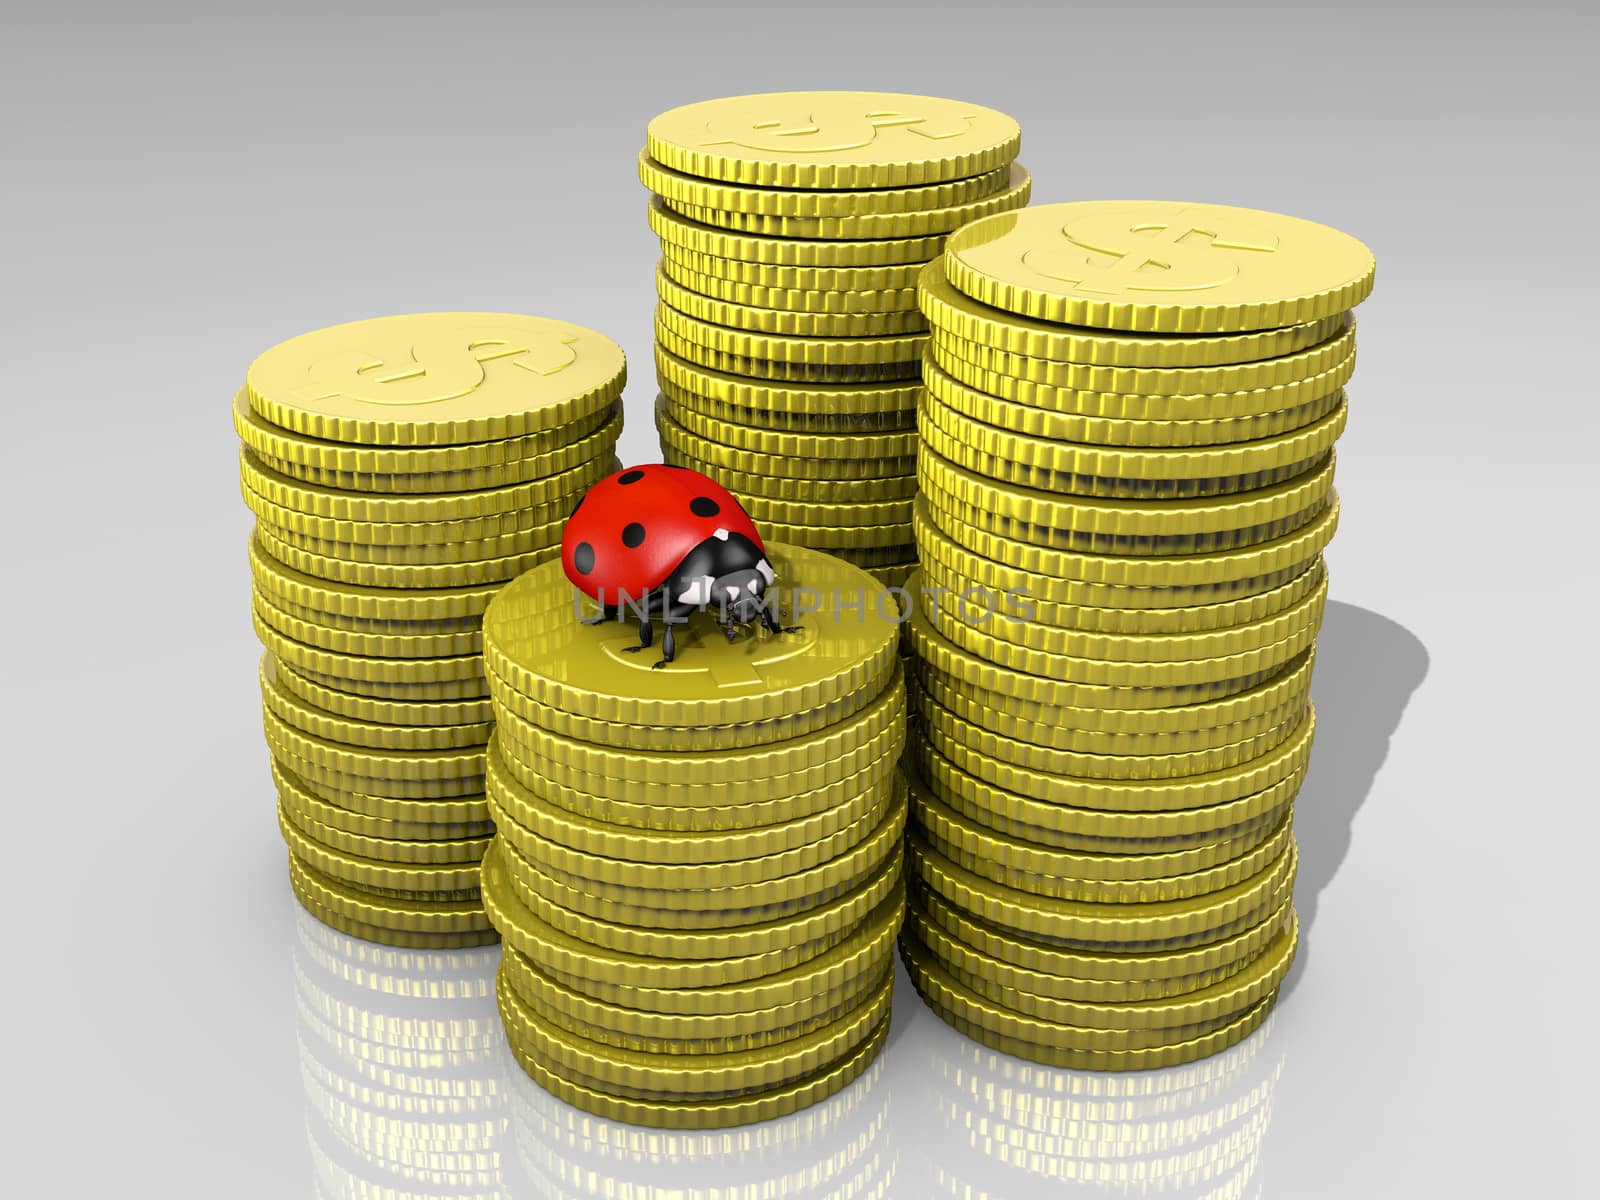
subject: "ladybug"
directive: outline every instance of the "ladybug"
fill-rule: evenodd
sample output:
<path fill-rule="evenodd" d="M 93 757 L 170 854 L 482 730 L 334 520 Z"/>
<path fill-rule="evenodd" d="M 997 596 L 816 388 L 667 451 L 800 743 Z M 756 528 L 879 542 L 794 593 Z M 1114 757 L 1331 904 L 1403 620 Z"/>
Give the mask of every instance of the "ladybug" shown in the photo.
<path fill-rule="evenodd" d="M 715 608 L 727 640 L 758 619 L 770 633 L 795 633 L 801 626 L 782 626 L 765 595 L 776 579 L 757 528 L 733 494 L 700 472 L 664 464 L 646 464 L 617 472 L 591 485 L 566 522 L 562 540 L 562 564 L 569 581 L 603 607 L 600 615 L 579 619 L 588 625 L 622 617 L 625 608 L 640 616 L 639 645 L 627 649 L 639 653 L 652 644 L 652 617 L 660 614 L 665 624 L 661 659 L 653 665 L 661 669 L 674 660 L 674 625 L 684 623 L 695 610 Z"/>

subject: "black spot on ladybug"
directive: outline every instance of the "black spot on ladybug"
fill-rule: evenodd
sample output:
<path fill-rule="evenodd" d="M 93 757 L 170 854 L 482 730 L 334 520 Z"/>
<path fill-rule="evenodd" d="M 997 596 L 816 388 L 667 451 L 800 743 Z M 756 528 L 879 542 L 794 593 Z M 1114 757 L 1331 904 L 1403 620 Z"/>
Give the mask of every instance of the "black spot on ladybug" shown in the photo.
<path fill-rule="evenodd" d="M 646 534 L 644 526 L 637 522 L 631 522 L 622 530 L 621 539 L 624 545 L 629 548 L 636 548 L 644 541 Z"/>
<path fill-rule="evenodd" d="M 632 484 L 644 478 L 645 473 L 641 470 L 636 469 L 625 472 L 617 478 L 617 482 L 622 485 Z M 628 543 L 634 545 L 638 543 Z"/>
<path fill-rule="evenodd" d="M 720 511 L 720 506 L 716 501 L 708 497 L 702 496 L 691 500 L 689 506 L 690 511 L 696 516 L 707 518 L 717 515 Z"/>
<path fill-rule="evenodd" d="M 595 552 L 593 546 L 587 542 L 581 542 L 573 551 L 573 565 L 582 574 L 588 575 L 593 569 L 595 561 Z"/>

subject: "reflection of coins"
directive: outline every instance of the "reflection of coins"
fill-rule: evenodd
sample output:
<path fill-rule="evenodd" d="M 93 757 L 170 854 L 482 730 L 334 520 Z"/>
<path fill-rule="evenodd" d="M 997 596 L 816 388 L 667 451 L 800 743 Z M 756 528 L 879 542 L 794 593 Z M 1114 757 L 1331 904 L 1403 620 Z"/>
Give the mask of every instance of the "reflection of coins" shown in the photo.
<path fill-rule="evenodd" d="M 275 424 L 315 436 L 346 442 L 422 445 L 486 441 L 566 425 L 585 414 L 605 408 L 621 391 L 624 375 L 623 355 L 615 343 L 591 330 L 546 318 L 484 313 L 452 313 L 378 318 L 319 330 L 279 344 L 256 359 L 247 375 L 251 406 Z"/>
<path fill-rule="evenodd" d="M 682 106 L 653 118 L 647 130 L 646 151 L 658 162 L 689 175 L 761 187 L 842 189 L 914 186 L 983 174 L 1013 159 L 1021 132 L 1010 117 L 982 106 L 937 98 L 873 92 L 801 92 L 732 97 Z"/>
<path fill-rule="evenodd" d="M 946 261 L 946 275 L 958 289 L 982 303 L 1045 320 L 1115 329 L 1203 333 L 1279 328 L 1343 312 L 1357 305 L 1371 290 L 1374 267 L 1371 251 L 1350 236 L 1299 218 L 1218 205 L 1127 201 L 1094 201 L 1047 205 L 974 223 L 952 238 Z"/>

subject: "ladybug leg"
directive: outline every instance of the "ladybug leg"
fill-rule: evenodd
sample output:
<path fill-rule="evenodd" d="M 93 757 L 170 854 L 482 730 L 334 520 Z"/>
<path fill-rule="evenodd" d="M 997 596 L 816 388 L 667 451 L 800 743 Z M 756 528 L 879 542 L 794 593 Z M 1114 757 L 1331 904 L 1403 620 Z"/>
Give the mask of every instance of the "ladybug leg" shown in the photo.
<path fill-rule="evenodd" d="M 650 616 L 643 616 L 640 622 L 640 641 L 638 645 L 623 648 L 626 652 L 637 653 L 647 648 L 652 644 L 653 632 Z M 670 642 L 670 625 L 667 632 Z"/>
<path fill-rule="evenodd" d="M 772 633 L 794 633 L 802 630 L 803 626 L 799 625 L 789 626 L 782 626 L 772 606 L 763 606 L 762 611 L 763 624 Z"/>
<path fill-rule="evenodd" d="M 675 652 L 675 643 L 673 626 L 670 622 L 665 628 L 662 645 L 662 658 L 653 665 L 653 669 L 661 669 L 674 660 Z"/>

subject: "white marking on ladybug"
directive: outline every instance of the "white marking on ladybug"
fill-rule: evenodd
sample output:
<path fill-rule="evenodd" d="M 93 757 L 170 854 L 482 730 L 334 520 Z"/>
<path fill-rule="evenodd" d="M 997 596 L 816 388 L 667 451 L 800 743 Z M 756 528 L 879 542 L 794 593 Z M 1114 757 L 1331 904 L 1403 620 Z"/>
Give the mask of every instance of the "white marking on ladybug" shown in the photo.
<path fill-rule="evenodd" d="M 756 569 L 762 576 L 767 584 L 770 585 L 775 581 L 775 571 L 764 557 L 756 565 Z"/>
<path fill-rule="evenodd" d="M 726 541 L 730 535 L 729 529 L 719 528 L 714 531 L 713 536 L 720 540 Z"/>
<path fill-rule="evenodd" d="M 711 590 L 714 580 L 712 576 L 704 575 L 695 579 L 686 590 L 677 597 L 679 603 L 696 607 L 703 606 L 709 603 L 711 595 Z"/>

